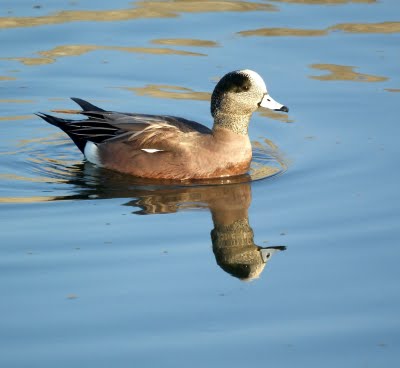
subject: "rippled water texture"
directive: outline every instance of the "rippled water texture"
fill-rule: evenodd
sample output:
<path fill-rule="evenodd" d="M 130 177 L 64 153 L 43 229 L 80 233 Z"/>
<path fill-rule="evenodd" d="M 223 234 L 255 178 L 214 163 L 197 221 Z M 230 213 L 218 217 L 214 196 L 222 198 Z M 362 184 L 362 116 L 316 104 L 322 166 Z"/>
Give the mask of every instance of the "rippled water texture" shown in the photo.
<path fill-rule="evenodd" d="M 399 119 L 397 111 L 400 95 L 400 3 L 396 0 L 291 0 L 217 1 L 205 0 L 123 1 L 20 1 L 3 1 L 0 7 L 0 115 L 1 136 L 0 167 L 0 367 L 235 367 L 269 365 L 276 367 L 398 367 L 400 359 L 399 214 Z M 83 161 L 82 155 L 63 133 L 34 116 L 35 112 L 65 111 L 77 109 L 69 97 L 81 97 L 109 110 L 181 116 L 210 126 L 209 97 L 218 79 L 230 70 L 250 68 L 264 76 L 272 96 L 290 108 L 288 115 L 260 109 L 252 118 L 249 134 L 254 147 L 250 173 L 239 177 L 197 182 L 166 182 L 141 180 L 94 167 Z"/>

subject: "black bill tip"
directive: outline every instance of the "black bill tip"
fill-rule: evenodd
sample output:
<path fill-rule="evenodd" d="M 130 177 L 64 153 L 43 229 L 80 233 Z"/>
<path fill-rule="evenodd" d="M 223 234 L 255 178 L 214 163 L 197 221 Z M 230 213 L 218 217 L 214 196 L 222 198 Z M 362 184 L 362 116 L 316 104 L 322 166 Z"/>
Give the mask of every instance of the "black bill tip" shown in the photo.
<path fill-rule="evenodd" d="M 280 111 L 288 113 L 289 112 L 289 108 L 287 106 L 283 106 L 279 109 L 275 111 Z"/>

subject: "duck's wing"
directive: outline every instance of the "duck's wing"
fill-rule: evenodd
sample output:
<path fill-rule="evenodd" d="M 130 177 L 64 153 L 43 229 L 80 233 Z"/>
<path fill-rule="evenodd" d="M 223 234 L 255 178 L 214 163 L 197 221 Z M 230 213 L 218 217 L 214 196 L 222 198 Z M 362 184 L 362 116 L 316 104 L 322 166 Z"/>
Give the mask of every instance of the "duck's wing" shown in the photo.
<path fill-rule="evenodd" d="M 153 150 L 160 151 L 177 151 L 182 144 L 186 144 L 190 142 L 192 138 L 201 134 L 210 134 L 211 130 L 197 123 L 174 117 L 168 116 L 142 115 L 112 113 L 111 117 L 112 119 L 111 125 L 120 129 L 119 133 L 104 141 L 109 144 L 125 144 L 129 145 L 131 150 L 141 150 L 149 152 Z"/>
<path fill-rule="evenodd" d="M 179 140 L 178 136 L 190 133 L 199 134 L 211 134 L 210 129 L 196 122 L 181 118 L 172 116 L 151 115 L 126 113 L 120 113 L 104 110 L 83 100 L 76 98 L 71 98 L 81 106 L 83 110 L 76 112 L 88 117 L 84 120 L 73 120 L 63 119 L 43 113 L 36 114 L 49 123 L 58 127 L 67 133 L 81 151 L 84 152 L 86 144 L 89 141 L 99 144 L 105 142 L 117 142 L 130 144 L 133 149 L 151 148 L 155 145 L 161 150 L 171 145 L 171 139 L 175 137 L 175 142 Z"/>
<path fill-rule="evenodd" d="M 179 117 L 166 115 L 154 115 L 130 113 L 121 113 L 104 110 L 84 100 L 77 98 L 70 98 L 75 102 L 83 109 L 80 113 L 89 117 L 98 118 L 105 121 L 110 124 L 116 126 L 125 131 L 141 129 L 141 127 L 145 128 L 142 124 L 157 124 L 164 123 L 172 125 L 185 132 L 188 131 L 197 131 L 206 134 L 211 133 L 211 130 L 207 127 L 199 123 Z"/>

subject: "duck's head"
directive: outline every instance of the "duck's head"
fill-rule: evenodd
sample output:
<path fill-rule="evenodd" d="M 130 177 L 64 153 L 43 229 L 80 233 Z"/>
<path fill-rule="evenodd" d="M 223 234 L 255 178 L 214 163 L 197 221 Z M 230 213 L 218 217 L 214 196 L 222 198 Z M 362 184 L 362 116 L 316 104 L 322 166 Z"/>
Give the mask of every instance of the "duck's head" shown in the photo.
<path fill-rule="evenodd" d="M 269 94 L 265 83 L 259 74 L 251 70 L 245 69 L 231 72 L 225 75 L 217 84 L 212 94 L 211 101 L 211 113 L 214 118 L 215 123 L 214 127 L 221 127 L 229 129 L 242 134 L 247 134 L 247 128 L 251 116 L 260 106 L 276 111 L 289 112 L 288 108 L 274 100 Z"/>

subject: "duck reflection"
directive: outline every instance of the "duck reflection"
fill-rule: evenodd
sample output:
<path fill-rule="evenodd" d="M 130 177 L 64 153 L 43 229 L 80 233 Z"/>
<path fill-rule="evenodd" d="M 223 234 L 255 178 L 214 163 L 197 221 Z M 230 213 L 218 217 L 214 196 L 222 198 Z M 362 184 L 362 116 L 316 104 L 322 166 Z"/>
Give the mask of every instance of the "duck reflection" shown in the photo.
<path fill-rule="evenodd" d="M 217 184 L 213 182 L 189 183 L 183 185 L 175 186 L 164 183 L 138 179 L 96 168 L 89 164 L 85 164 L 83 175 L 75 184 L 82 184 L 84 177 L 88 180 L 80 198 L 106 198 L 125 197 L 136 198 L 123 205 L 139 208 L 131 213 L 138 215 L 167 214 L 189 209 L 208 209 L 211 213 L 214 227 L 211 231 L 212 248 L 217 263 L 224 271 L 241 280 L 248 281 L 259 277 L 274 253 L 285 250 L 285 246 L 260 247 L 254 243 L 254 233 L 249 223 L 248 209 L 251 203 L 251 187 L 250 178 L 246 175 L 228 179 L 220 179 Z M 97 182 L 96 177 L 102 180 Z"/>
<path fill-rule="evenodd" d="M 242 280 L 251 280 L 259 277 L 266 264 L 274 253 L 285 249 L 285 246 L 265 247 L 260 247 L 254 243 L 254 233 L 249 223 L 248 211 L 251 201 L 251 187 L 249 183 L 244 183 L 222 187 L 214 187 L 216 192 L 212 200 L 208 202 L 214 224 L 214 228 L 211 232 L 211 238 L 213 246 L 213 251 L 218 265 L 225 271 Z"/>

